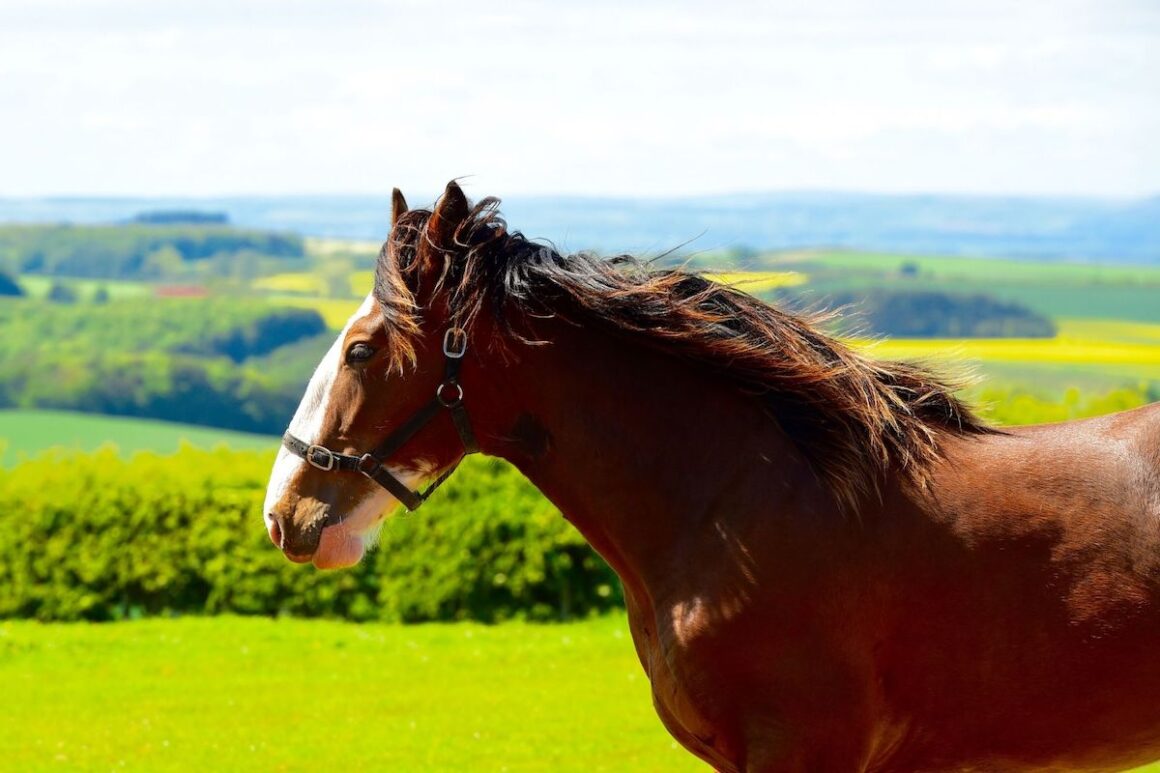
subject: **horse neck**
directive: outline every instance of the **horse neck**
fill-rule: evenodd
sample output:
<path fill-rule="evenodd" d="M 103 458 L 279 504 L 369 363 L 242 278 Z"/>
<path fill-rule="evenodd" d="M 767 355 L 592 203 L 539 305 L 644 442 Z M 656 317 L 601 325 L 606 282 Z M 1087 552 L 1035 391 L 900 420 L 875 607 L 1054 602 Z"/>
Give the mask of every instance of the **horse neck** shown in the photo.
<path fill-rule="evenodd" d="M 750 519 L 771 517 L 771 510 L 792 519 L 794 509 L 831 506 L 804 460 L 756 400 L 707 370 L 606 333 L 554 323 L 549 335 L 537 330 L 550 345 L 520 348 L 490 389 L 493 409 L 486 418 L 484 451 L 510 460 L 551 500 L 619 574 L 629 591 L 653 593 L 680 573 L 680 561 L 689 559 L 692 541 L 721 540 L 721 534 L 745 531 Z"/>

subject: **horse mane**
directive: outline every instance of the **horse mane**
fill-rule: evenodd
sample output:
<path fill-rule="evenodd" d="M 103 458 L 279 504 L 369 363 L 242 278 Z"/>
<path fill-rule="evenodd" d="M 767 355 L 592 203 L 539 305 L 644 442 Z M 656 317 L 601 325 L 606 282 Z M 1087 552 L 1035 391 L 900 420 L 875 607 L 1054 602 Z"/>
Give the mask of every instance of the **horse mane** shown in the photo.
<path fill-rule="evenodd" d="M 415 356 L 414 341 L 419 332 L 418 286 L 422 276 L 435 276 L 431 297 L 443 292 L 460 325 L 470 330 L 471 321 L 486 307 L 512 339 L 531 344 L 526 327 L 514 321 L 548 315 L 599 328 L 711 369 L 758 399 L 844 508 L 853 511 L 866 496 L 880 496 L 882 483 L 893 468 L 917 486 L 926 487 L 933 465 L 941 459 L 940 440 L 946 434 L 964 436 L 996 432 L 973 414 L 948 384 L 923 367 L 909 363 L 876 361 L 859 354 L 819 328 L 824 317 L 786 312 L 733 288 L 679 268 L 660 268 L 628 254 L 605 259 L 590 253 L 564 254 L 509 230 L 499 212 L 499 199 L 482 199 L 453 229 L 449 244 L 440 245 L 428 234 L 432 211 L 415 209 L 400 216 L 377 261 L 375 292 L 390 329 L 392 367 L 402 370 Z"/>

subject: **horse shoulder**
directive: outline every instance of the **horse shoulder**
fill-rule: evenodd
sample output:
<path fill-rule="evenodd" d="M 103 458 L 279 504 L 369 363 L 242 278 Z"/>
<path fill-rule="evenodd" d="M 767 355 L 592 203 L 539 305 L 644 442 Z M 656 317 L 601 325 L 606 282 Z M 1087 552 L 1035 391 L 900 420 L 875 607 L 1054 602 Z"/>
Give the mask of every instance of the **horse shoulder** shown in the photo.
<path fill-rule="evenodd" d="M 958 532 L 974 544 L 1039 536 L 1057 543 L 1056 559 L 1067 561 L 1105 560 L 1114 555 L 1130 559 L 1137 574 L 1152 576 L 1160 571 L 1160 403 L 1131 411 L 1078 421 L 1013 428 L 1000 435 L 956 439 L 949 444 L 947 459 L 935 475 L 927 506 L 935 516 L 950 520 Z M 1143 560 L 1148 553 L 1158 560 Z"/>

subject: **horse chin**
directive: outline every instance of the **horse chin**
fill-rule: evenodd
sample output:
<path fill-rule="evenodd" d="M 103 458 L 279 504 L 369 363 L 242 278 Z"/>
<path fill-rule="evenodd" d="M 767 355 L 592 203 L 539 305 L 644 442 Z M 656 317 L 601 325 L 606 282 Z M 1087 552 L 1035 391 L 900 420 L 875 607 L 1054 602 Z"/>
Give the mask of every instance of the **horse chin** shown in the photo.
<path fill-rule="evenodd" d="M 322 532 L 319 546 L 312 558 L 313 565 L 319 569 L 339 569 L 354 566 L 361 560 L 366 550 L 365 542 L 361 536 L 348 530 L 344 524 L 326 527 Z"/>
<path fill-rule="evenodd" d="M 313 565 L 319 569 L 333 569 L 346 568 L 358 564 L 369 548 L 376 544 L 388 511 L 393 510 L 399 503 L 392 497 L 387 496 L 383 498 L 373 497 L 359 506 L 341 522 L 323 529 L 320 538 L 319 545 L 312 558 Z"/>

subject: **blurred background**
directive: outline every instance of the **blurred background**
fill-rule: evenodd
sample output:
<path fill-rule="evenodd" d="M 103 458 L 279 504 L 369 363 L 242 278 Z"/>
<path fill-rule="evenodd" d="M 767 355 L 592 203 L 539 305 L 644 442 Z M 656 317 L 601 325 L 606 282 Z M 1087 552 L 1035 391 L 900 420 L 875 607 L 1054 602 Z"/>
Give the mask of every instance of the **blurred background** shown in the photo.
<path fill-rule="evenodd" d="M 452 177 L 474 198 L 500 195 L 510 226 L 568 251 L 631 252 L 703 272 L 784 307 L 847 307 L 835 332 L 879 357 L 923 359 L 971 378 L 963 394 L 993 421 L 1014 425 L 1095 415 L 1160 400 L 1160 5 L 1149 2 L 976 2 L 962 8 L 921 2 L 583 3 L 361 2 L 10 0 L 0 3 L 0 528 L 0 681 L 0 755 L 15 768 L 446 769 L 698 770 L 660 727 L 625 627 L 617 578 L 549 504 L 506 463 L 472 458 L 420 515 L 392 519 L 377 550 L 358 569 L 328 574 L 289 564 L 267 540 L 259 511 L 273 452 L 317 362 L 371 286 L 374 258 L 387 232 L 390 187 L 425 207 Z"/>

